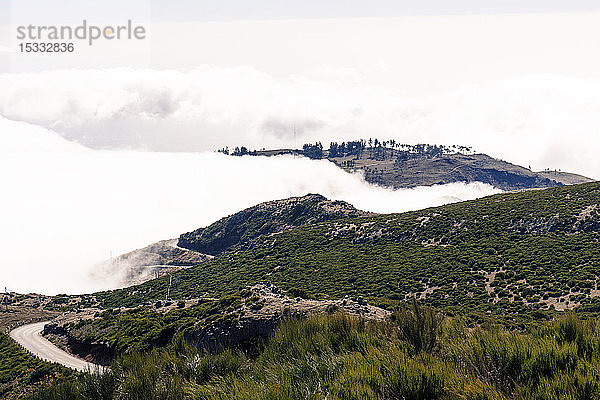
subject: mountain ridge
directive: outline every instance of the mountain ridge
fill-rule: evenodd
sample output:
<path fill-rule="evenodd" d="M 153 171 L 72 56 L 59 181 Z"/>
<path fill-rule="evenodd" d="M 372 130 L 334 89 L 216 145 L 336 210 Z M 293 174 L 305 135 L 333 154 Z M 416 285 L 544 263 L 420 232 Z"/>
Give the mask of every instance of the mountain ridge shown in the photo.
<path fill-rule="evenodd" d="M 265 202 L 252 206 L 223 218 L 208 226 L 180 235 L 177 244 L 180 247 L 207 254 L 216 255 L 236 245 L 245 245 L 260 236 L 277 233 L 293 227 L 343 218 L 370 215 L 374 214 L 359 210 L 347 202 L 330 200 L 319 194 L 308 194 L 303 196 Z"/>
<path fill-rule="evenodd" d="M 424 144 L 412 145 L 400 144 L 393 141 L 373 141 L 358 140 L 340 144 L 332 142 L 328 150 L 324 149 L 321 143 L 305 144 L 302 149 L 247 150 L 246 148 L 236 148 L 231 152 L 227 149 L 220 149 L 222 153 L 237 156 L 247 155 L 258 156 L 299 155 L 314 159 L 326 159 L 347 172 L 361 172 L 367 182 L 397 189 L 460 182 L 482 182 L 506 191 L 539 188 L 555 187 L 564 185 L 586 183 L 594 180 L 584 176 L 567 172 L 549 170 L 536 172 L 530 169 L 480 153 L 475 153 L 471 148 L 462 146 L 445 146 Z"/>

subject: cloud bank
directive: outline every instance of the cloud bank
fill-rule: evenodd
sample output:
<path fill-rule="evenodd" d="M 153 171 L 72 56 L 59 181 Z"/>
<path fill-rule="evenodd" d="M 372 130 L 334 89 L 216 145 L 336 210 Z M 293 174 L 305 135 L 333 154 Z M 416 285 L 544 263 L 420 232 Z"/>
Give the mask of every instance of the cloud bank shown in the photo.
<path fill-rule="evenodd" d="M 122 69 L 98 70 L 76 70 L 0 75 L 0 114 L 12 119 L 34 123 L 61 133 L 65 137 L 93 148 L 153 150 L 162 151 L 194 151 L 213 150 L 222 146 L 244 145 L 256 148 L 294 145 L 294 127 L 300 144 L 305 141 L 328 141 L 370 137 L 393 138 L 401 142 L 469 145 L 482 152 L 536 169 L 558 168 L 600 178 L 600 165 L 596 160 L 600 147 L 600 81 L 552 76 L 534 76 L 516 77 L 485 86 L 472 86 L 435 96 L 417 98 L 404 96 L 396 90 L 361 84 L 361 73 L 352 69 L 334 69 L 322 67 L 284 78 L 277 78 L 250 67 L 227 68 L 210 66 L 202 66 L 188 72 Z"/>
<path fill-rule="evenodd" d="M 158 153 L 152 152 L 93 150 L 65 140 L 41 127 L 0 117 L 0 185 L 3 194 L 0 198 L 0 252 L 2 256 L 0 283 L 20 292 L 35 291 L 52 294 L 59 292 L 78 293 L 116 286 L 116 282 L 90 280 L 90 270 L 101 261 L 159 240 L 176 237 L 181 233 L 209 224 L 224 216 L 263 201 L 313 193 L 320 193 L 332 199 L 346 200 L 361 209 L 379 212 L 399 212 L 484 196 L 498 191 L 484 184 L 455 184 L 395 191 L 367 184 L 360 176 L 346 173 L 328 162 L 286 157 L 267 158 L 247 157 L 229 157 L 213 153 Z"/>

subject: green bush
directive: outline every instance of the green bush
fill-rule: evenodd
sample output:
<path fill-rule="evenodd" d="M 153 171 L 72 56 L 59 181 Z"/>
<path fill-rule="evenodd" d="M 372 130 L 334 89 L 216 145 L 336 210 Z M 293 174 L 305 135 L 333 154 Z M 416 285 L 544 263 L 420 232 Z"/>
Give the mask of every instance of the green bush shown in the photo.
<path fill-rule="evenodd" d="M 392 320 L 396 322 L 398 326 L 401 338 L 411 344 L 415 352 L 418 353 L 422 351 L 431 352 L 437 348 L 438 342 L 438 337 L 443 319 L 442 315 L 430 308 L 418 305 L 415 298 L 413 297 L 410 309 L 406 309 L 396 310 L 392 316 Z"/>

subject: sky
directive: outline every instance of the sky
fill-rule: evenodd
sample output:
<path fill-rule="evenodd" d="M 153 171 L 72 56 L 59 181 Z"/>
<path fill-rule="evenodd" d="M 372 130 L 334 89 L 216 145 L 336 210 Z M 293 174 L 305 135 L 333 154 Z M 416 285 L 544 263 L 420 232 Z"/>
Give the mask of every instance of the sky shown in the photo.
<path fill-rule="evenodd" d="M 77 14 L 79 9 L 93 9 L 95 15 L 109 13 L 116 9 L 126 13 L 131 9 L 145 6 L 151 9 L 153 19 L 160 21 L 205 21 L 291 19 L 384 17 L 412 15 L 485 14 L 518 13 L 552 13 L 600 11 L 600 5 L 595 0 L 502 0 L 455 0 L 451 2 L 443 0 L 400 1 L 396 0 L 372 0 L 368 2 L 357 0 L 306 0 L 302 1 L 276 0 L 255 0 L 251 2 L 240 0 L 224 0 L 218 1 L 196 0 L 130 0 L 118 2 L 103 2 L 101 7 L 97 7 L 91 2 L 84 2 L 76 0 L 62 0 L 54 4 L 62 15 Z M 31 15 L 49 13 L 45 0 L 11 0 L 0 3 L 2 14 L 8 13 L 10 7 L 28 6 Z"/>
<path fill-rule="evenodd" d="M 16 0 L 0 2 L 0 185 L 7 195 L 0 198 L 2 260 L 0 278 L 11 290 L 44 292 L 93 290 L 118 285 L 115 279 L 91 281 L 88 273 L 106 258 L 200 227 L 257 202 L 314 192 L 345 201 L 372 212 L 399 212 L 492 194 L 495 190 L 482 184 L 445 186 L 394 191 L 366 184 L 360 176 L 347 174 L 328 163 L 289 158 L 261 159 L 223 157 L 214 153 L 218 147 L 244 145 L 252 148 L 297 146 L 309 141 L 329 142 L 374 137 L 408 143 L 459 144 L 537 170 L 560 169 L 599 179 L 600 124 L 600 4 L 596 1 L 390 1 L 252 1 L 132 0 L 113 2 L 66 0 Z M 16 27 L 34 24 L 79 26 L 84 19 L 89 24 L 117 26 L 131 21 L 145 27 L 148 36 L 144 40 L 74 41 L 74 53 L 21 53 Z M 37 274 L 44 278 L 33 282 L 28 277 Z"/>
<path fill-rule="evenodd" d="M 56 7 L 48 8 L 43 0 L 20 0 L 1 3 L 5 34 L 0 36 L 0 46 L 13 49 L 13 53 L 0 52 L 5 60 L 0 66 L 0 72 L 39 71 L 53 69 L 122 67 L 189 70 L 203 64 L 227 67 L 248 66 L 282 77 L 320 67 L 353 69 L 360 73 L 363 84 L 391 86 L 409 95 L 429 94 L 518 75 L 544 73 L 584 77 L 598 77 L 600 73 L 598 43 L 600 39 L 599 6 L 590 1 L 543 1 L 505 2 L 477 1 L 449 2 L 336 1 L 332 2 L 236 1 L 216 2 L 181 0 L 175 2 L 136 0 L 115 3 L 63 0 Z M 78 47 L 74 54 L 42 55 L 20 54 L 15 36 L 16 26 L 32 24 L 79 24 L 84 19 L 99 23 L 121 24 L 130 19 L 147 25 L 148 40 L 133 43 L 122 41 Z"/>

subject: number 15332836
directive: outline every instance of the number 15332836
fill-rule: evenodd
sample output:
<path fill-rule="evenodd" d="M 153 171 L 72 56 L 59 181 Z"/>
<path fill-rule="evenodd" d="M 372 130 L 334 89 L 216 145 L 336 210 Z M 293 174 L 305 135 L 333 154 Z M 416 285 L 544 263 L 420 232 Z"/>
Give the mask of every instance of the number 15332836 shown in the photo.
<path fill-rule="evenodd" d="M 27 53 L 70 53 L 74 51 L 74 43 L 63 43 L 41 42 L 34 42 L 32 43 L 20 43 L 19 46 L 20 52 Z"/>

